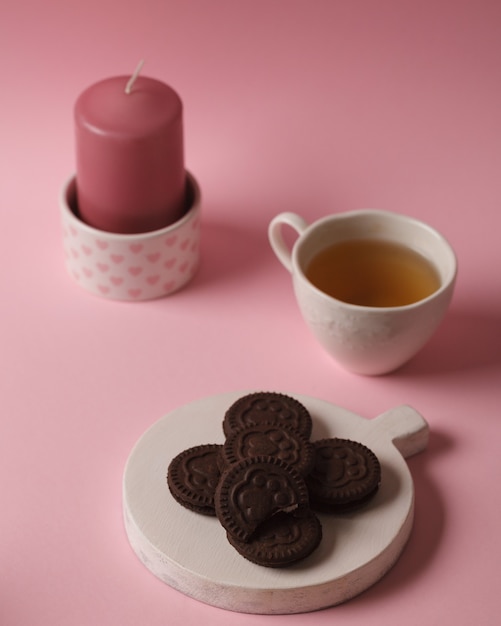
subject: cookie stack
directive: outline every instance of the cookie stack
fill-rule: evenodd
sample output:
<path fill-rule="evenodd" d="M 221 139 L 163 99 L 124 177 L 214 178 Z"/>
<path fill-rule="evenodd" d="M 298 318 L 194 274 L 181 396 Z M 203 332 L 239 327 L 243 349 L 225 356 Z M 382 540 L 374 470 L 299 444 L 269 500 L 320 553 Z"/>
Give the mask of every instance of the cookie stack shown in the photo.
<path fill-rule="evenodd" d="M 307 557 L 319 546 L 322 536 L 322 526 L 315 512 L 344 513 L 364 504 L 374 496 L 379 487 L 381 476 L 380 464 L 374 453 L 363 444 L 345 439 L 333 438 L 311 441 L 312 419 L 307 409 L 296 399 L 276 392 L 258 392 L 241 397 L 226 410 L 223 421 L 224 444 L 202 444 L 183 451 L 170 462 L 167 477 L 168 487 L 175 500 L 185 507 L 200 514 L 217 516 L 227 535 L 228 541 L 242 556 L 255 563 L 269 567 L 284 567 Z"/>

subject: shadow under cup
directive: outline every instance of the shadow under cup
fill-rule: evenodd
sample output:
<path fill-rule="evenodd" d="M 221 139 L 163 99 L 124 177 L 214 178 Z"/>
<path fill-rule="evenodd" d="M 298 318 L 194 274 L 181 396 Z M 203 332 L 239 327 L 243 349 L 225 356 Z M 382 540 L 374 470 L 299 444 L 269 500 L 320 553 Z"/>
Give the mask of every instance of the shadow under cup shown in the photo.
<path fill-rule="evenodd" d="M 395 370 L 415 355 L 429 339 L 442 321 L 452 297 L 457 269 L 456 257 L 451 247 L 441 234 L 423 222 L 399 214 L 375 210 L 360 210 L 328 216 L 310 225 L 294 214 L 280 214 L 270 224 L 270 242 L 281 262 L 292 272 L 294 289 L 301 313 L 312 333 L 332 357 L 348 370 L 364 375 L 380 375 Z M 328 295 L 312 284 L 305 273 L 313 258 L 322 250 L 337 243 L 356 239 L 375 240 L 398 243 L 419 253 L 432 263 L 440 278 L 440 287 L 427 297 L 407 305 L 391 307 L 373 307 L 347 303 Z M 285 245 L 279 232 L 281 225 L 289 225 L 297 231 L 299 236 L 294 245 L 289 260 L 285 257 Z"/>

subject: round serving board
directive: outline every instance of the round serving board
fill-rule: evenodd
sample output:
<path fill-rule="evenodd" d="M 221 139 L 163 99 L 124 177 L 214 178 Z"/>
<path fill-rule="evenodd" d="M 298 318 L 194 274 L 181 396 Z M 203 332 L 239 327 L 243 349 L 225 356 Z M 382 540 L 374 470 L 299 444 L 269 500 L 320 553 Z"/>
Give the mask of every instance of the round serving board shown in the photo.
<path fill-rule="evenodd" d="M 234 392 L 202 399 L 176 409 L 151 426 L 135 445 L 126 464 L 123 483 L 123 500 L 125 527 L 131 546 L 143 564 L 157 577 L 172 587 L 202 602 L 231 611 L 260 614 L 288 614 L 312 611 L 341 603 L 360 593 L 379 580 L 394 564 L 404 547 L 412 529 L 414 508 L 414 490 L 412 478 L 404 458 L 425 449 L 428 439 L 428 425 L 418 412 L 406 405 L 395 408 L 373 419 L 366 419 L 326 401 L 289 393 L 305 405 L 313 419 L 312 440 L 328 437 L 348 438 L 362 443 L 372 449 L 380 460 L 382 472 L 381 486 L 375 498 L 365 507 L 347 515 L 319 515 L 323 530 L 322 544 L 310 557 L 288 568 L 274 569 L 256 565 L 244 559 L 227 541 L 226 533 L 217 518 L 200 515 L 184 508 L 172 498 L 166 483 L 167 468 L 172 458 L 185 449 L 199 444 L 224 442 L 222 422 L 225 411 L 235 400 L 249 392 Z"/>

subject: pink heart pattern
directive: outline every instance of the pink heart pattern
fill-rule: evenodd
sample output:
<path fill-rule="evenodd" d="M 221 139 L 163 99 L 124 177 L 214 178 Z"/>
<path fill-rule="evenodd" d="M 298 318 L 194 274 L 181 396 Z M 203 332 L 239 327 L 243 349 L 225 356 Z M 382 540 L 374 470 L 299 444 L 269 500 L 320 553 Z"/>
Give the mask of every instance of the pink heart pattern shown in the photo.
<path fill-rule="evenodd" d="M 135 235 L 125 235 L 103 232 L 81 222 L 74 212 L 76 182 L 74 177 L 68 181 L 60 198 L 60 203 L 65 261 L 69 273 L 79 285 L 98 296 L 118 300 L 139 301 L 162 297 L 179 290 L 193 278 L 199 266 L 200 248 L 200 189 L 194 177 L 188 171 L 187 179 L 193 201 L 187 213 L 176 223 L 154 232 Z"/>
<path fill-rule="evenodd" d="M 194 206 L 184 219 L 169 228 L 157 232 L 152 236 L 136 235 L 120 236 L 107 234 L 84 225 L 68 210 L 62 212 L 64 237 L 63 241 L 66 265 L 70 274 L 83 287 L 97 295 L 112 299 L 135 301 L 158 298 L 178 290 L 192 279 L 199 265 L 199 244 L 200 240 L 199 207 Z"/>

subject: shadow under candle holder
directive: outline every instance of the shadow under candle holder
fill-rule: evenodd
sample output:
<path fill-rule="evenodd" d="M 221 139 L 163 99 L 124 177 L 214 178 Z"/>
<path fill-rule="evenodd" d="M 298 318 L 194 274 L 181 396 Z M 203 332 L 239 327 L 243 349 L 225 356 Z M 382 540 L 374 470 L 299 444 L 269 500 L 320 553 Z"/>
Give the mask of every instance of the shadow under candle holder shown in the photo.
<path fill-rule="evenodd" d="M 63 241 L 67 271 L 80 286 L 95 295 L 113 300 L 142 301 L 164 297 L 184 287 L 193 277 L 198 269 L 200 256 L 200 215 L 201 195 L 199 186 L 195 178 L 187 171 L 186 211 L 182 218 L 170 225 L 154 231 L 135 234 L 124 234 L 102 231 L 83 222 L 78 215 L 76 179 L 73 175 L 63 187 L 60 197 L 60 205 L 63 233 Z"/>

